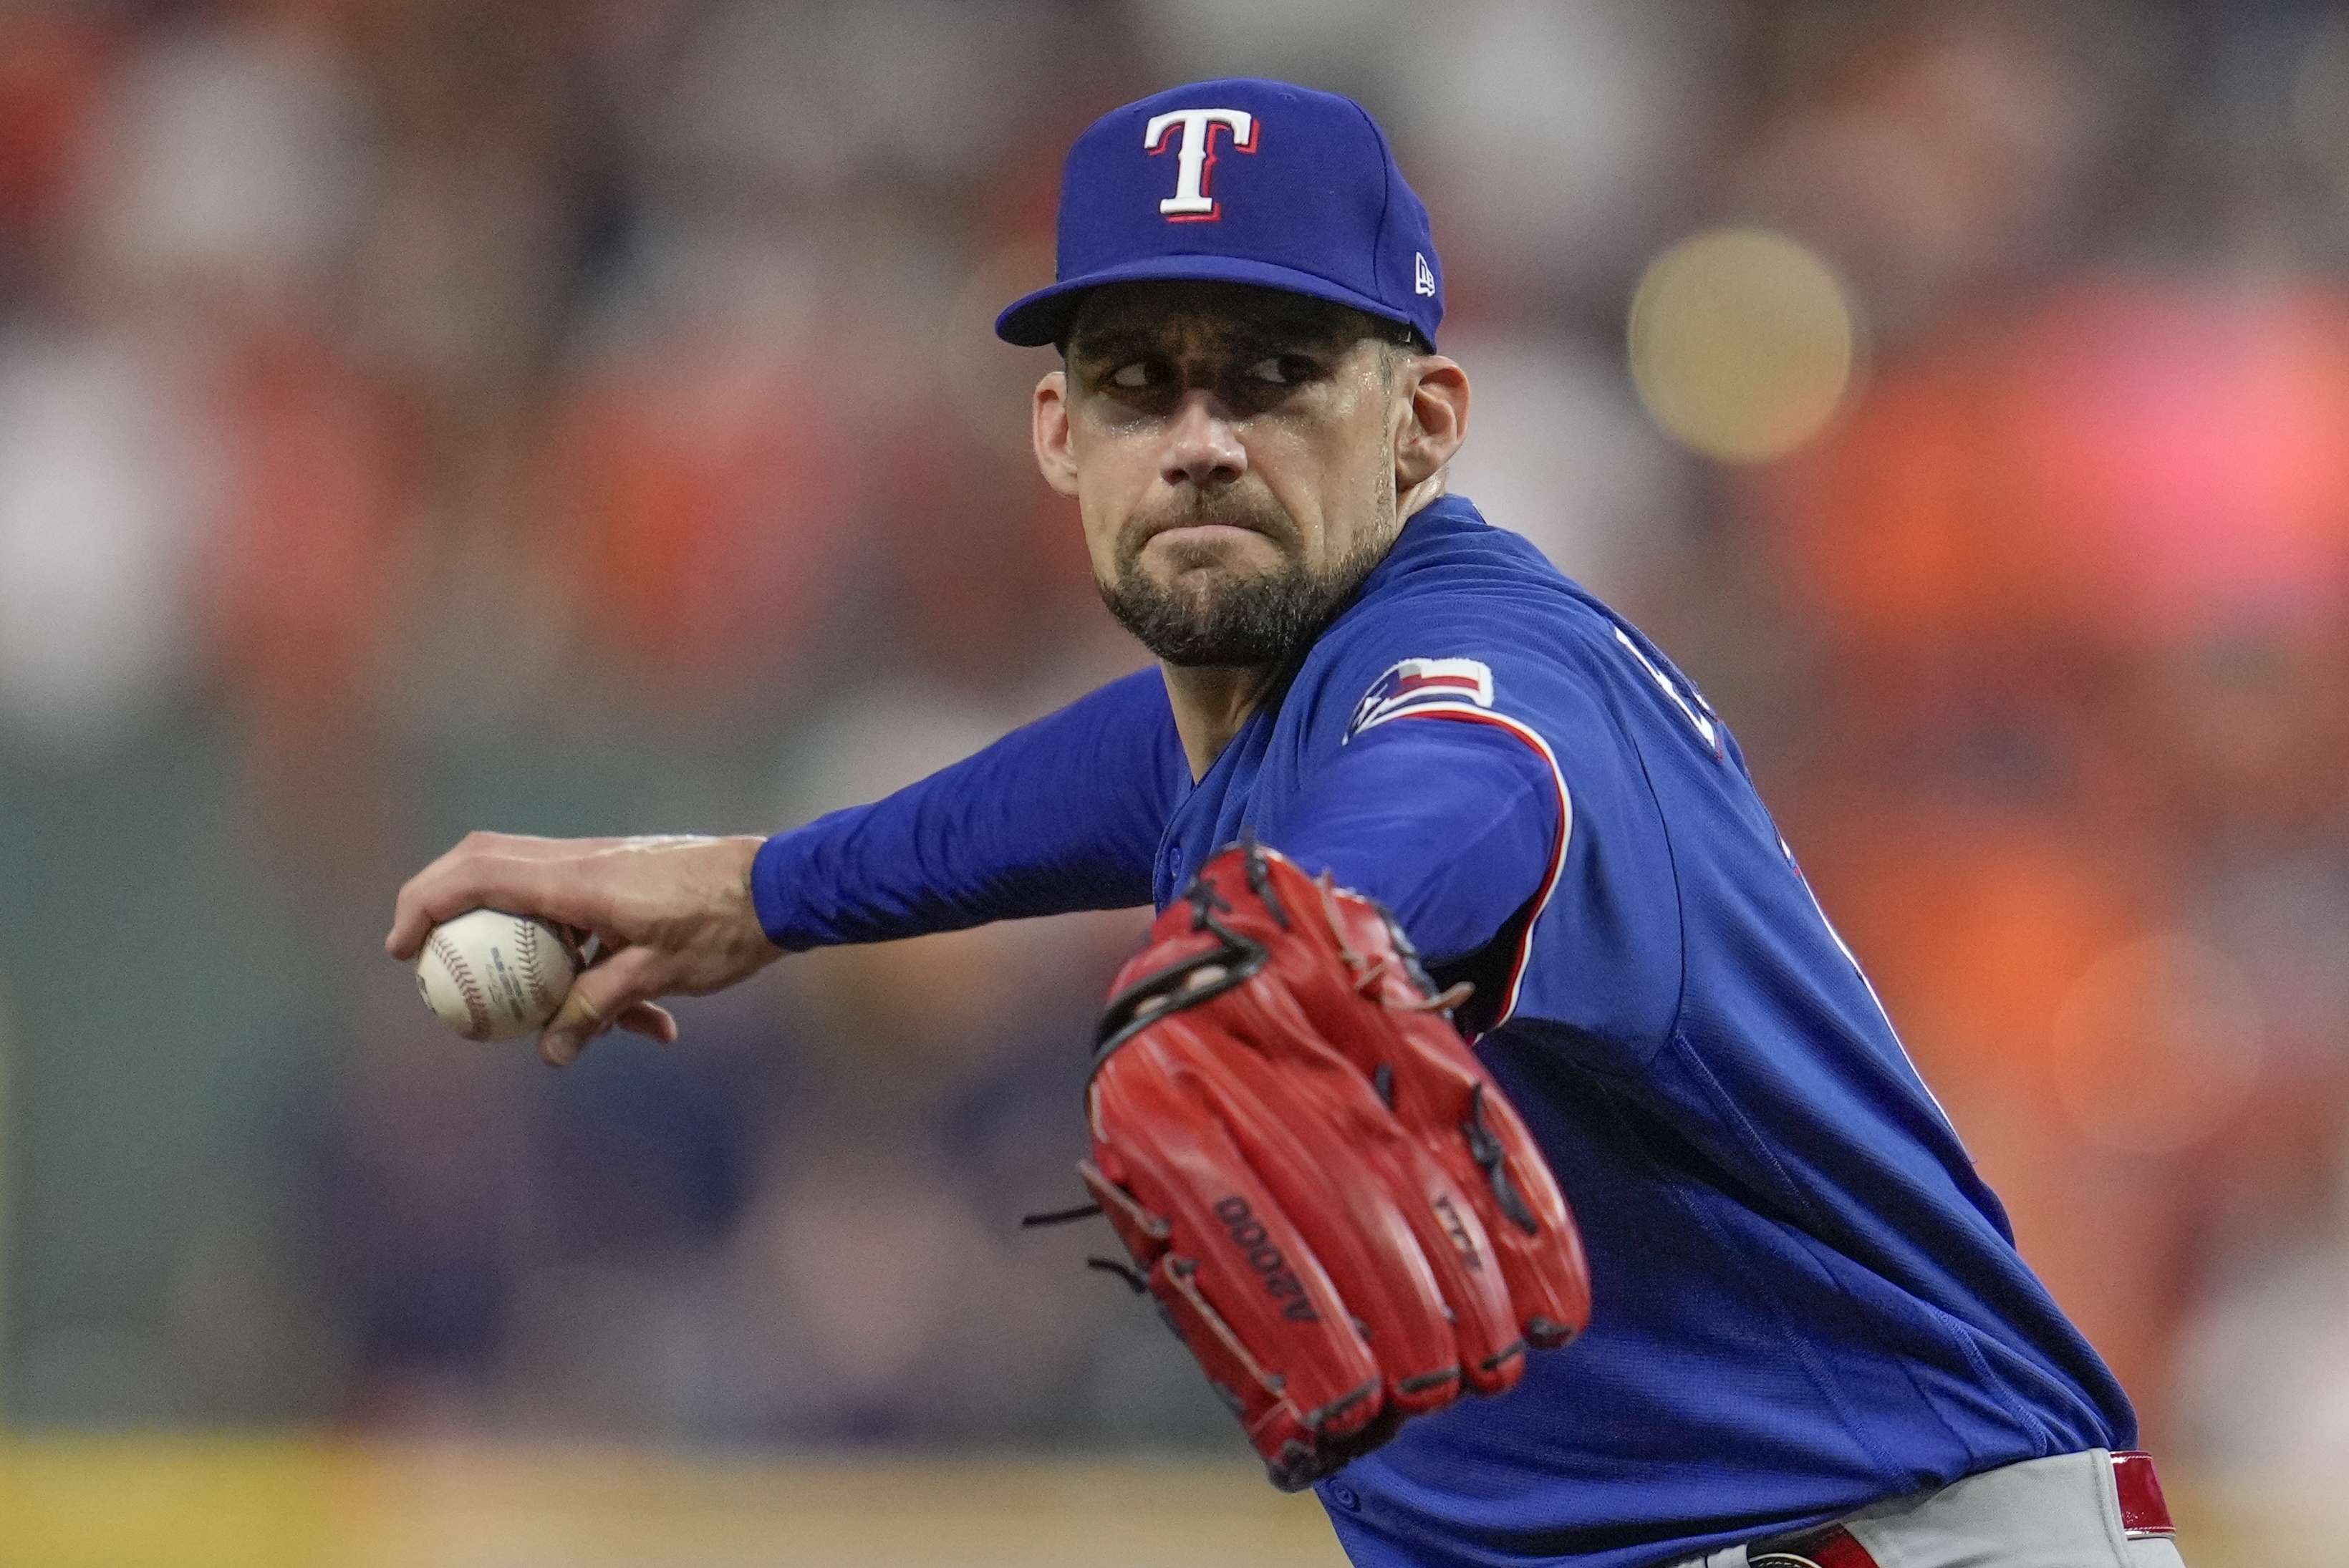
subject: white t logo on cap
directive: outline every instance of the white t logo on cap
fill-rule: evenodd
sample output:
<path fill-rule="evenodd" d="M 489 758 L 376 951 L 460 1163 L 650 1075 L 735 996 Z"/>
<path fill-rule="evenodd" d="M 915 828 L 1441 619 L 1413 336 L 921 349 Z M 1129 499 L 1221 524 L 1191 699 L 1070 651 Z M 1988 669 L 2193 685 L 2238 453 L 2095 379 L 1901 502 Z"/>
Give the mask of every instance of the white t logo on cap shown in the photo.
<path fill-rule="evenodd" d="M 1257 120 L 1250 112 L 1237 108 L 1209 108 L 1174 110 L 1151 118 L 1145 128 L 1144 149 L 1154 156 L 1164 150 L 1169 130 L 1180 125 L 1182 133 L 1177 148 L 1178 178 L 1175 195 L 1160 201 L 1158 210 L 1172 222 L 1214 221 L 1219 217 L 1219 207 L 1207 190 L 1216 158 L 1215 131 L 1218 126 L 1230 129 L 1235 151 L 1256 153 Z"/>

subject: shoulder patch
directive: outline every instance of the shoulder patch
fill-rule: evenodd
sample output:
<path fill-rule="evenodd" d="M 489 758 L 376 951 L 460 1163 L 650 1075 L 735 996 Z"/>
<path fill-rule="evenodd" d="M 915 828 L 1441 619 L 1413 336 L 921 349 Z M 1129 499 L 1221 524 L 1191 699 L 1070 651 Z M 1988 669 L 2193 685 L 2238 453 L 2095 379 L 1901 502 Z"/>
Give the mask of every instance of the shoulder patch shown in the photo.
<path fill-rule="evenodd" d="M 1490 709 L 1495 696 L 1490 667 L 1478 660 L 1456 659 L 1407 659 L 1397 664 L 1379 677 L 1357 704 L 1344 738 L 1348 739 L 1392 718 L 1430 707 L 1467 705 Z"/>

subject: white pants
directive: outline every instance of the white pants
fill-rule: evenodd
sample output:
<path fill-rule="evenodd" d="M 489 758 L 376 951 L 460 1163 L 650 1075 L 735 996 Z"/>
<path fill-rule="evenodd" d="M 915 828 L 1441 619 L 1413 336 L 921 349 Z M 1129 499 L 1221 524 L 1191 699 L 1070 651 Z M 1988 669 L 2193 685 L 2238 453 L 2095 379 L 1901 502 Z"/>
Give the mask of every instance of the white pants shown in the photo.
<path fill-rule="evenodd" d="M 2178 1548 L 2166 1537 L 2127 1539 L 2121 1523 L 2109 1453 L 2102 1449 L 2009 1465 L 1965 1478 L 1944 1488 L 1874 1503 L 1839 1521 L 1882 1568 L 2184 1568 Z M 1675 1564 L 1673 1568 L 1747 1568 L 1747 1548 L 1741 1545 Z"/>

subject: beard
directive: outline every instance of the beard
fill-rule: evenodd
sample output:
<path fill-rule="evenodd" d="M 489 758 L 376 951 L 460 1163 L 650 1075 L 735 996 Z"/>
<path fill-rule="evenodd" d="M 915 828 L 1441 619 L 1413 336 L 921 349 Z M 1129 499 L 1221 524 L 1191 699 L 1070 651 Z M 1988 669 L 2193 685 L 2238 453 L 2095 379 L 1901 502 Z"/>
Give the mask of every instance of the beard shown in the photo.
<path fill-rule="evenodd" d="M 1104 603 L 1119 623 L 1161 661 L 1178 667 L 1278 665 L 1309 646 L 1352 598 L 1385 552 L 1386 541 L 1373 532 L 1325 572 L 1316 573 L 1294 553 L 1300 535 L 1286 514 L 1265 508 L 1224 502 L 1197 508 L 1177 520 L 1138 519 L 1129 522 L 1120 540 L 1114 581 L 1095 581 Z M 1270 539 L 1282 552 L 1282 562 L 1270 570 L 1237 576 L 1217 564 L 1223 552 L 1211 546 L 1185 548 L 1174 554 L 1172 581 L 1161 583 L 1141 566 L 1140 552 L 1161 527 L 1211 524 L 1244 526 Z"/>

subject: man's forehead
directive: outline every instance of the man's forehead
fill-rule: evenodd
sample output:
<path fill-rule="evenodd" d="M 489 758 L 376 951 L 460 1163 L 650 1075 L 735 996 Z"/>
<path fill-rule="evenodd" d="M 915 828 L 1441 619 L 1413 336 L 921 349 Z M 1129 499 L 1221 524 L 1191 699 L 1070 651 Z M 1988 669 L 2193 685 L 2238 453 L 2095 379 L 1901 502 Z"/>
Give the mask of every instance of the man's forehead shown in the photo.
<path fill-rule="evenodd" d="M 1149 282 L 1103 286 L 1089 294 L 1071 329 L 1071 346 L 1083 349 L 1112 342 L 1146 342 L 1167 346 L 1207 348 L 1222 343 L 1259 343 L 1269 337 L 1314 345 L 1351 343 L 1372 330 L 1368 317 L 1351 308 L 1284 290 L 1222 283 Z"/>

